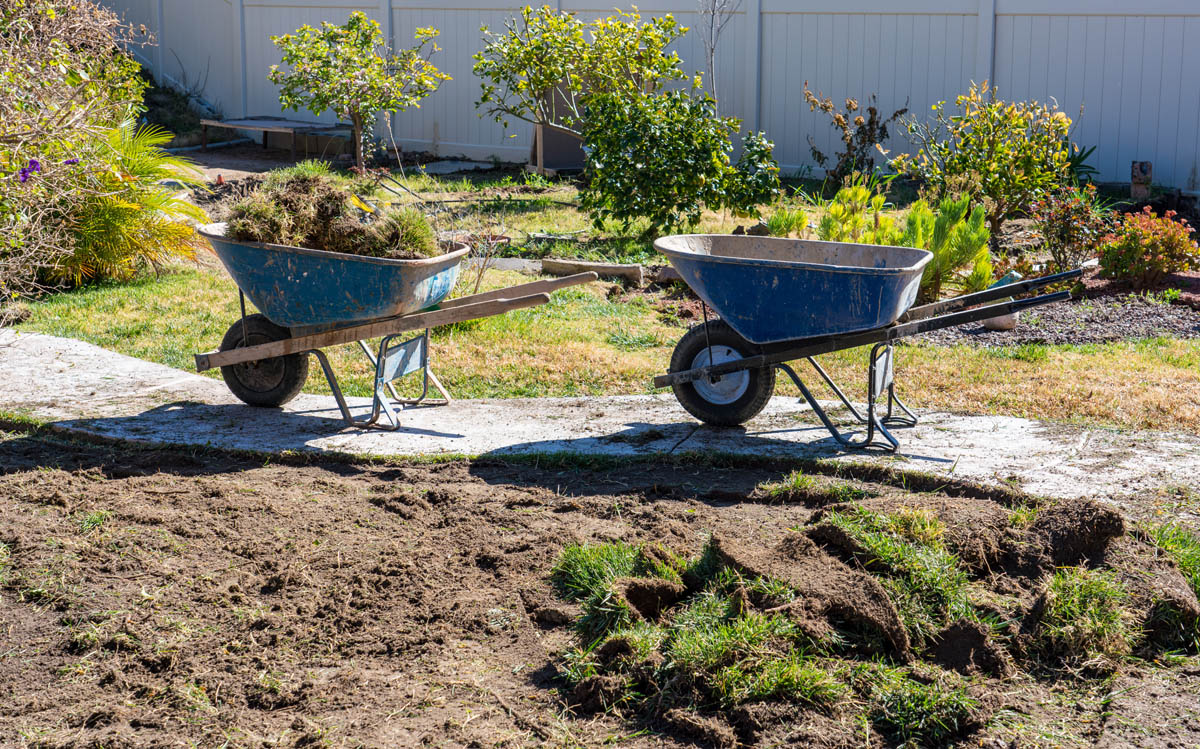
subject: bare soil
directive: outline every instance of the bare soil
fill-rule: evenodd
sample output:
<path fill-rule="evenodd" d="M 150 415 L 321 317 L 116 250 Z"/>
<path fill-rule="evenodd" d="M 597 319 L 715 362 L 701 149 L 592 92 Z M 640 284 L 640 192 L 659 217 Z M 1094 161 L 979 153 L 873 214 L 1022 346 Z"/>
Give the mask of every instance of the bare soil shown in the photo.
<path fill-rule="evenodd" d="M 796 467 L 781 463 L 726 465 L 624 463 L 595 466 L 487 461 L 428 464 L 303 463 L 73 443 L 29 432 L 0 436 L 0 540 L 8 549 L 0 558 L 0 746 L 594 746 L 663 747 L 708 745 L 859 746 L 862 727 L 792 705 L 763 702 L 731 716 L 710 718 L 680 711 L 629 723 L 616 713 L 589 713 L 558 678 L 559 654 L 574 642 L 570 623 L 580 611 L 554 595 L 547 573 L 565 543 L 644 542 L 692 553 L 716 535 L 733 564 L 769 571 L 813 588 L 808 616 L 814 626 L 845 611 L 871 611 L 900 651 L 904 642 L 882 601 L 855 585 L 854 550 L 828 536 L 787 530 L 820 524 L 819 510 L 834 496 L 818 487 L 770 500 L 755 487 Z M 963 746 L 1191 746 L 1200 740 L 1194 709 L 1200 674 L 1193 659 L 1168 670 L 1133 661 L 1107 687 L 1059 676 L 1012 676 L 985 639 L 964 629 L 944 652 L 1005 715 L 966 740 Z M 1037 581 L 1038 571 L 1086 558 L 1121 568 L 1148 563 L 1128 532 L 1132 519 L 1087 501 L 1041 511 L 1033 527 L 1015 533 L 1003 519 L 1016 494 L 864 469 L 838 477 L 887 507 L 907 502 L 936 511 L 948 527 L 948 542 L 981 576 Z M 622 593 L 649 618 L 671 603 L 680 590 L 625 581 Z M 1161 508 L 1159 496 L 1128 508 L 1148 515 Z M 1017 601 L 1036 596 L 1033 583 L 1010 591 Z"/>

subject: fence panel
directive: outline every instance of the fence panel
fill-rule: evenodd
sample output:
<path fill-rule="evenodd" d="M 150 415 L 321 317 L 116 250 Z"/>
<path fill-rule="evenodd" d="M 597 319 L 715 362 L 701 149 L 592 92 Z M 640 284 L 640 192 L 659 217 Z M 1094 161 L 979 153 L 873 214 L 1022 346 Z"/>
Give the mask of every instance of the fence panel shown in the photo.
<path fill-rule="evenodd" d="M 721 38 L 717 74 L 722 113 L 742 117 L 745 129 L 763 129 L 777 144 L 777 156 L 785 170 L 813 169 L 809 141 L 830 156 L 841 144 L 826 114 L 810 112 L 802 97 L 803 82 L 841 102 L 849 96 L 864 102 L 873 93 L 884 116 L 907 103 L 912 115 L 925 118 L 933 102 L 952 99 L 972 82 L 990 77 L 1004 99 L 1055 99 L 1076 120 L 1074 139 L 1083 146 L 1098 146 L 1092 162 L 1106 181 L 1128 181 L 1131 160 L 1153 160 L 1156 183 L 1193 190 L 1200 188 L 1200 45 L 1187 43 L 1200 37 L 1200 5 L 1193 0 L 1143 0 L 1135 9 L 1123 0 L 744 0 Z M 474 110 L 480 87 L 472 72 L 473 56 L 481 47 L 480 25 L 498 28 L 521 7 L 507 0 L 161 0 L 105 0 L 131 22 L 147 25 L 163 42 L 160 47 L 136 50 L 144 62 L 182 84 L 206 80 L 205 97 L 229 116 L 280 114 L 276 88 L 266 80 L 267 69 L 280 58 L 267 37 L 325 21 L 341 22 L 356 8 L 379 20 L 396 46 L 410 45 L 416 26 L 434 26 L 442 31 L 435 63 L 454 78 L 419 107 L 396 116 L 393 134 L 403 147 L 447 154 L 522 160 L 528 155 L 531 128 L 519 122 L 506 129 Z M 696 26 L 700 20 L 694 0 L 645 0 L 638 4 L 644 17 L 671 12 L 686 26 Z M 688 72 L 705 69 L 701 37 L 694 30 L 675 43 Z M 588 0 L 556 0 L 558 7 L 587 19 L 611 13 L 611 3 Z M 893 152 L 909 147 L 898 127 L 886 145 Z"/>

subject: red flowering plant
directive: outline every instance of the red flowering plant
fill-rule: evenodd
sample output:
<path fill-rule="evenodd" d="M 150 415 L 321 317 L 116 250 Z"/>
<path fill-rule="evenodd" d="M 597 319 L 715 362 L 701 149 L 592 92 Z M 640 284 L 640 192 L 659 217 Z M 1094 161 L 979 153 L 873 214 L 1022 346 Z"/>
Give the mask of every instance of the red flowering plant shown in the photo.
<path fill-rule="evenodd" d="M 1167 274 L 1185 271 L 1200 267 L 1200 246 L 1192 237 L 1195 231 L 1185 219 L 1176 219 L 1176 211 L 1167 211 L 1163 217 L 1157 217 L 1148 205 L 1142 212 L 1124 215 L 1116 233 L 1109 236 L 1101 250 L 1100 264 L 1104 277 L 1128 279 L 1138 288 L 1149 288 L 1162 281 Z"/>
<path fill-rule="evenodd" d="M 1065 271 L 1079 267 L 1083 262 L 1096 256 L 1101 246 L 1113 232 L 1113 214 L 1097 202 L 1095 185 L 1088 184 L 1082 187 L 1063 186 L 1050 190 L 1030 206 L 1030 214 L 1042 239 L 1042 246 L 1050 255 L 1055 271 Z"/>

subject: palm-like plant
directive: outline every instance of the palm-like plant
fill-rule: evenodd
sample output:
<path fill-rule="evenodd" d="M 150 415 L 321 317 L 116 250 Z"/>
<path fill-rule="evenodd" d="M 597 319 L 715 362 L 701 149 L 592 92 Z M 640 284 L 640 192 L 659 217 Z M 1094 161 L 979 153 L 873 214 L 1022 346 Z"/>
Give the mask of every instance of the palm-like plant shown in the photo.
<path fill-rule="evenodd" d="M 172 134 L 155 125 L 138 126 L 130 120 L 110 131 L 83 162 L 91 167 L 82 171 L 83 184 L 73 200 L 64 201 L 63 221 L 74 241 L 73 253 L 51 272 L 56 278 L 76 284 L 106 278 L 127 279 L 147 264 L 157 269 L 171 258 L 193 258 L 199 239 L 189 220 L 205 221 L 204 212 L 176 195 L 178 189 L 161 183 L 169 179 L 189 188 L 203 184 L 192 164 L 162 150 Z"/>
<path fill-rule="evenodd" d="M 934 255 L 924 269 L 921 284 L 921 296 L 926 302 L 940 298 L 943 286 L 954 283 L 967 292 L 980 290 L 991 283 L 993 273 L 988 246 L 989 234 L 984 208 L 977 206 L 968 214 L 970 199 L 968 195 L 957 199 L 947 198 L 941 200 L 936 216 L 923 201 L 914 204 L 907 219 L 900 245 L 927 249 Z M 970 272 L 962 273 L 964 267 L 970 267 Z"/>

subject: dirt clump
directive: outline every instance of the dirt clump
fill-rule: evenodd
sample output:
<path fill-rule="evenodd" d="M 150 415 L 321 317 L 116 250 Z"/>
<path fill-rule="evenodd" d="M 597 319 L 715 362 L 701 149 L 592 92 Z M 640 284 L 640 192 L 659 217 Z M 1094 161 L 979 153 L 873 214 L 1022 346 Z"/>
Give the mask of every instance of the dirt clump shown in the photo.
<path fill-rule="evenodd" d="M 624 578 L 613 581 L 613 590 L 620 600 L 628 604 L 633 612 L 645 620 L 654 621 L 660 619 L 662 612 L 674 605 L 686 594 L 687 589 L 684 585 L 668 580 L 656 578 Z"/>
<path fill-rule="evenodd" d="M 935 636 L 930 648 L 930 655 L 934 661 L 945 668 L 967 675 L 984 674 L 1006 679 L 1012 674 L 1013 668 L 1011 661 L 1004 649 L 992 641 L 987 628 L 978 622 L 960 620 L 953 623 Z"/>
<path fill-rule="evenodd" d="M 750 576 L 770 578 L 781 581 L 796 591 L 797 600 L 781 608 L 803 632 L 817 640 L 825 640 L 833 635 L 838 626 L 849 625 L 878 635 L 901 661 L 912 656 L 907 633 L 894 607 L 879 582 L 868 574 L 855 570 L 823 550 L 803 533 L 788 531 L 773 549 L 754 543 L 741 543 L 714 535 L 712 543 L 715 552 L 725 564 Z"/>
<path fill-rule="evenodd" d="M 700 714 L 679 708 L 674 708 L 663 714 L 663 721 L 679 734 L 714 749 L 736 749 L 739 745 L 736 733 L 728 723 L 714 716 Z"/>
<path fill-rule="evenodd" d="M 1060 501 L 1039 509 L 1036 517 L 1028 531 L 1041 542 L 1041 551 L 1051 566 L 1067 566 L 1101 557 L 1111 541 L 1125 534 L 1125 525 L 1122 515 L 1114 509 L 1091 500 L 1073 499 Z"/>
<path fill-rule="evenodd" d="M 580 711 L 585 713 L 605 711 L 618 703 L 624 695 L 626 684 L 625 678 L 616 674 L 598 674 L 586 678 L 577 683 L 573 691 L 573 703 Z"/>

